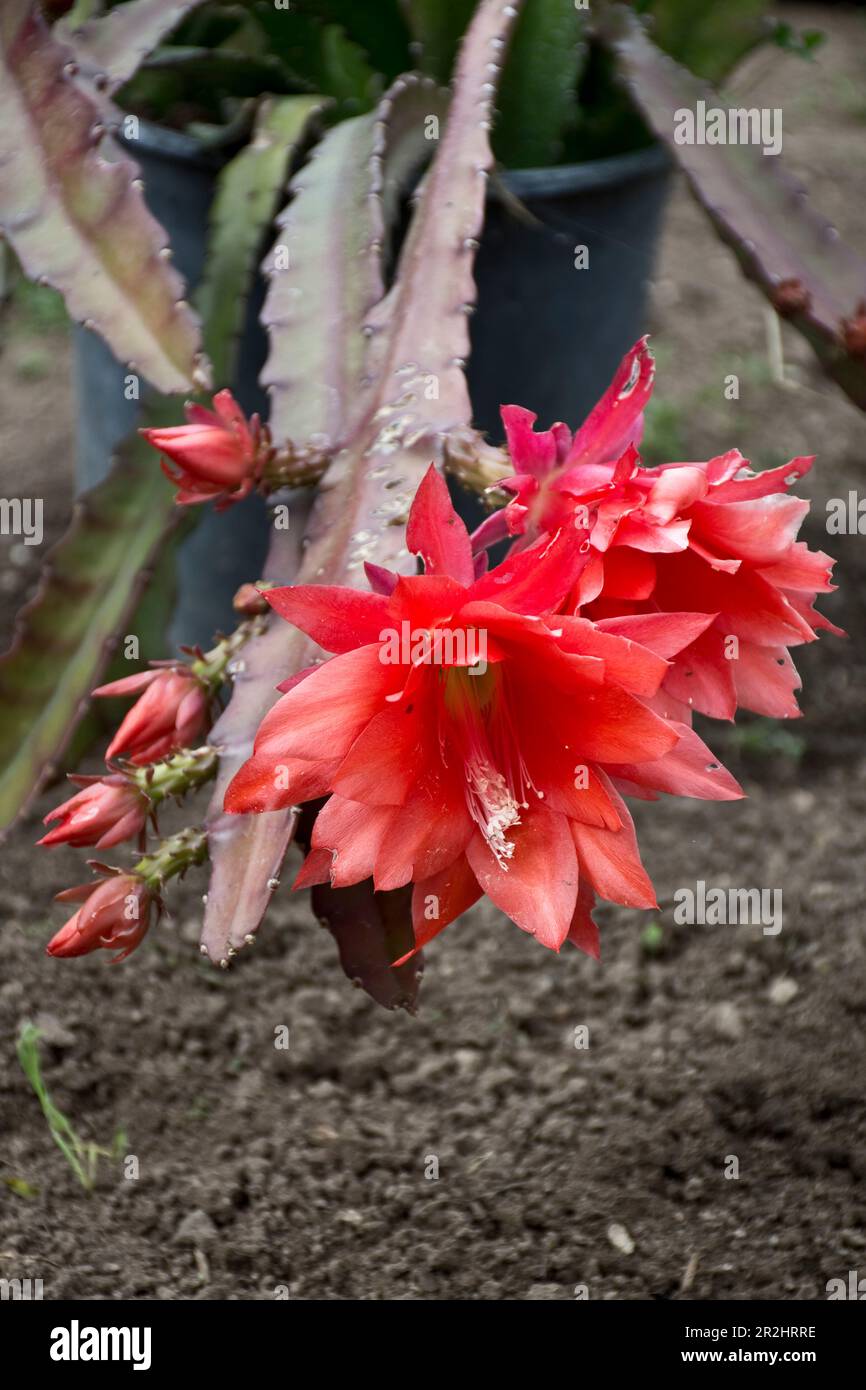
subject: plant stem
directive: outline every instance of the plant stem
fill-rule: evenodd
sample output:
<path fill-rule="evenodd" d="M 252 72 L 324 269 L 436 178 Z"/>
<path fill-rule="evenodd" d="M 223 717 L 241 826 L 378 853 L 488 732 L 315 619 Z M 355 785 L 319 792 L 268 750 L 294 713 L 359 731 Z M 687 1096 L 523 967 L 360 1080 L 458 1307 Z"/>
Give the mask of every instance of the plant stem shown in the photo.
<path fill-rule="evenodd" d="M 446 437 L 444 447 L 444 468 L 464 486 L 480 495 L 482 499 L 492 510 L 503 505 L 508 499 L 499 489 L 499 484 L 514 473 L 514 469 L 505 450 L 489 445 L 478 432 L 470 428 L 452 430 Z"/>
<path fill-rule="evenodd" d="M 259 635 L 263 630 L 264 624 L 261 617 L 255 616 L 242 622 L 234 632 L 226 637 L 221 638 L 211 650 L 203 654 L 191 663 L 191 669 L 196 678 L 214 694 L 231 674 L 231 663 L 239 650 L 252 636 Z"/>
<path fill-rule="evenodd" d="M 185 873 L 188 868 L 206 861 L 208 850 L 207 833 L 204 829 L 189 827 L 163 840 L 152 852 L 142 857 L 131 872 L 141 878 L 154 895 L 159 896 L 162 887 L 168 879 Z"/>
<path fill-rule="evenodd" d="M 216 775 L 218 760 L 217 751 L 208 745 L 192 750 L 183 750 L 160 762 L 138 769 L 132 774 L 131 779 L 155 807 L 170 796 L 181 796 L 203 785 Z"/>

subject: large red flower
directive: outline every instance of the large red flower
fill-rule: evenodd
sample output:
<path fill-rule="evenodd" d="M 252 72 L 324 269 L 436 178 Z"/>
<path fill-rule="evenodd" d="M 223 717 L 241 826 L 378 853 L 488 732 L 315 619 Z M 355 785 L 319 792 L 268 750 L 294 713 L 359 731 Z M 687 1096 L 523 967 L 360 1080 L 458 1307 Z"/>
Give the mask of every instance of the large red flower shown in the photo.
<path fill-rule="evenodd" d="M 632 822 L 616 784 L 652 797 L 661 791 L 715 799 L 735 799 L 741 790 L 690 728 L 653 709 L 669 658 L 708 627 L 706 615 L 656 614 L 596 623 L 560 612 L 586 564 L 588 552 L 570 527 L 559 529 L 476 580 L 470 538 L 452 508 L 444 482 L 431 467 L 415 497 L 407 531 L 407 546 L 424 560 L 424 575 L 396 578 L 374 571 L 376 593 L 329 586 L 295 586 L 267 592 L 272 607 L 335 656 L 286 684 L 287 691 L 261 724 L 252 755 L 227 790 L 226 810 L 261 813 L 328 795 L 313 828 L 311 851 L 295 886 L 328 880 L 339 888 L 371 877 L 380 891 L 414 883 L 413 916 L 417 946 L 424 945 L 484 892 L 519 926 L 556 950 L 566 938 L 597 955 L 597 933 L 590 916 L 595 893 L 631 907 L 655 906 L 654 892 L 638 856 Z"/>
<path fill-rule="evenodd" d="M 691 708 L 718 718 L 733 718 L 738 705 L 768 716 L 791 717 L 800 713 L 793 693 L 801 684 L 787 648 L 815 639 L 819 629 L 841 632 L 812 606 L 818 593 L 830 591 L 831 558 L 795 539 L 810 504 L 786 493 L 810 468 L 812 458 L 797 458 L 782 467 L 755 474 L 737 449 L 703 463 L 677 463 L 651 469 L 642 467 L 638 453 L 643 411 L 652 389 L 653 367 L 646 340 L 641 340 L 624 359 L 612 384 L 574 439 L 563 424 L 535 433 L 535 415 L 514 406 L 502 408 L 508 444 L 517 473 L 502 485 L 515 499 L 481 526 L 474 537 L 476 551 L 510 534 L 518 551 L 542 535 L 570 525 L 589 533 L 592 550 L 567 607 L 593 619 L 639 613 L 689 611 L 712 615 L 712 624 L 676 656 L 663 684 L 669 697 L 681 703 L 684 718 Z"/>

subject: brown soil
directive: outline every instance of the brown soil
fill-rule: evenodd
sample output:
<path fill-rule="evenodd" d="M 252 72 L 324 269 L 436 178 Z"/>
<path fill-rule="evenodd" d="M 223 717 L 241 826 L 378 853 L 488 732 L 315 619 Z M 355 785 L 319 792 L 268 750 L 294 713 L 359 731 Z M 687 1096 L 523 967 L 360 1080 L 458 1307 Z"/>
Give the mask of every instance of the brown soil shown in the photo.
<path fill-rule="evenodd" d="M 0 859 L 3 967 L 0 997 L 0 1177 L 25 1181 L 31 1196 L 0 1185 L 0 1276 L 43 1278 L 46 1298 L 267 1299 L 282 1285 L 299 1298 L 571 1298 L 582 1283 L 593 1298 L 823 1298 L 826 1280 L 865 1266 L 866 998 L 862 865 L 866 796 L 862 739 L 866 571 L 863 539 L 826 537 L 824 501 L 863 485 L 863 418 L 815 371 L 806 348 L 785 333 L 792 388 L 775 385 L 766 365 L 764 309 L 681 189 L 671 205 L 652 314 L 666 409 L 652 428 L 676 433 L 688 458 L 737 444 L 759 464 L 817 451 L 808 539 L 838 555 L 840 591 L 826 606 L 851 640 L 824 639 L 802 655 L 805 753 L 798 764 L 785 747 L 743 757 L 722 729 L 713 744 L 745 781 L 749 800 L 724 806 L 685 802 L 638 808 L 641 844 L 662 905 L 660 937 L 644 935 L 648 915 L 605 908 L 601 967 L 571 951 L 554 958 L 490 910 L 475 910 L 429 949 L 419 1017 L 382 1013 L 338 973 L 332 940 L 286 892 L 278 896 L 259 942 L 228 974 L 212 970 L 196 953 L 201 879 L 174 896 L 175 916 L 121 969 L 93 957 L 65 964 L 44 957 L 43 942 L 62 917 L 48 906 L 51 893 L 81 878 L 81 855 L 35 852 L 37 813 L 11 838 Z M 792 15 L 831 34 L 815 66 L 770 53 L 750 62 L 738 89 L 784 107 L 786 160 L 855 245 L 866 246 L 862 13 L 807 6 Z M 62 526 L 72 492 L 67 344 L 17 312 L 0 369 L 4 491 L 44 496 L 49 540 Z M 85 1196 L 55 1148 L 13 1052 L 20 1021 L 42 1015 L 44 1071 L 54 1097 L 86 1136 L 106 1144 L 121 1126 L 141 1169 L 136 1181 L 105 1164 L 94 1196 Z M 753 927 L 675 927 L 672 894 L 694 882 L 784 889 L 785 928 L 774 938 Z M 2 540 L 4 627 L 35 578 L 37 551 Z M 723 376 L 740 373 L 740 401 L 724 401 Z M 288 1051 L 274 1046 L 281 1024 L 291 1031 Z M 589 1027 L 589 1048 L 574 1047 L 579 1026 Z"/>

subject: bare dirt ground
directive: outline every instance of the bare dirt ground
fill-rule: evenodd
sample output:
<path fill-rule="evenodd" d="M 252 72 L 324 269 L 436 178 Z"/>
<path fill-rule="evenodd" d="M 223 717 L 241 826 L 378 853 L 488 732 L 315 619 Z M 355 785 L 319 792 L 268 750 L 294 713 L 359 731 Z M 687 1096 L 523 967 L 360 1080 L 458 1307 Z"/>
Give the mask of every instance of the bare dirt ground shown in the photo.
<path fill-rule="evenodd" d="M 579 1284 L 595 1299 L 823 1298 L 827 1280 L 866 1267 L 866 998 L 863 873 L 866 752 L 862 746 L 866 570 L 863 538 L 826 536 L 825 501 L 863 486 L 864 420 L 815 370 L 805 346 L 785 332 L 787 388 L 772 380 L 762 304 L 678 186 L 660 255 L 651 322 L 660 364 L 652 447 L 701 458 L 736 444 L 760 466 L 817 451 L 820 463 L 802 488 L 814 500 L 807 538 L 837 555 L 840 590 L 825 606 L 851 640 L 825 639 L 800 655 L 804 717 L 782 742 L 714 730 L 714 746 L 744 780 L 750 799 L 724 806 L 685 802 L 637 808 L 642 848 L 660 898 L 659 930 L 645 931 L 653 915 L 605 909 L 601 967 L 571 951 L 554 958 L 490 910 L 474 910 L 430 948 L 419 1017 L 382 1013 L 338 973 L 332 939 L 312 922 L 305 902 L 279 893 L 258 944 L 228 974 L 214 971 L 196 956 L 201 879 L 175 896 L 175 917 L 118 970 L 99 957 L 64 963 L 45 958 L 42 945 L 61 919 L 49 896 L 82 876 L 80 855 L 34 851 L 38 816 L 59 799 L 51 792 L 1 852 L 0 1276 L 43 1278 L 46 1298 L 269 1299 L 281 1285 L 300 1299 L 572 1298 Z M 755 56 L 740 76 L 737 91 L 784 110 L 785 160 L 854 245 L 866 249 L 866 21 L 862 12 L 812 6 L 786 7 L 795 21 L 827 30 L 828 42 L 813 65 L 774 52 Z M 45 498 L 47 539 L 61 530 L 72 497 L 70 360 L 63 332 L 17 307 L 0 362 L 2 489 Z M 121 1126 L 141 1169 L 135 1181 L 106 1165 L 93 1196 L 84 1195 L 55 1147 L 14 1055 L 21 1020 L 42 1017 L 46 1082 L 84 1135 L 106 1144 Z M 786 920 L 778 937 L 752 927 L 676 927 L 673 891 L 695 883 L 783 888 Z M 2 537 L 3 632 L 35 579 L 38 551 Z M 740 374 L 740 400 L 723 399 L 727 373 Z M 273 1046 L 280 1024 L 291 1030 L 288 1051 Z M 589 1048 L 574 1047 L 580 1025 L 589 1027 Z M 430 1155 L 438 1158 L 439 1180 L 424 1177 Z"/>

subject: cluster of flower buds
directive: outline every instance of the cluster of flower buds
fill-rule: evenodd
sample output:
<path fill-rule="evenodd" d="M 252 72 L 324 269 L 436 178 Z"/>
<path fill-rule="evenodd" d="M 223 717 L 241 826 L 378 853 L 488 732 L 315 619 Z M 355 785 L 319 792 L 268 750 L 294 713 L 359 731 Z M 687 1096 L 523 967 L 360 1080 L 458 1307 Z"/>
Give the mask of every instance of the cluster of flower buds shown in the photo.
<path fill-rule="evenodd" d="M 38 843 L 104 849 L 135 840 L 143 851 L 148 821 L 155 827 L 158 807 L 169 798 L 180 798 L 215 777 L 218 761 L 215 750 L 202 742 L 210 729 L 219 690 L 232 670 L 232 660 L 257 620 L 253 617 L 210 651 L 187 650 L 188 659 L 154 664 L 150 669 L 96 688 L 92 694 L 99 697 L 139 696 L 110 742 L 106 755 L 107 771 L 101 776 L 70 776 L 79 791 L 44 817 L 49 830 Z M 82 903 L 47 946 L 48 955 L 64 957 L 79 956 L 101 948 L 121 951 L 115 959 L 123 959 L 142 942 L 154 914 L 161 910 L 161 885 L 203 857 L 206 841 L 200 832 L 189 830 L 164 841 L 129 872 L 94 863 L 98 876 L 91 883 L 58 894 L 58 900 Z M 252 594 L 242 611 L 253 612 Z"/>

